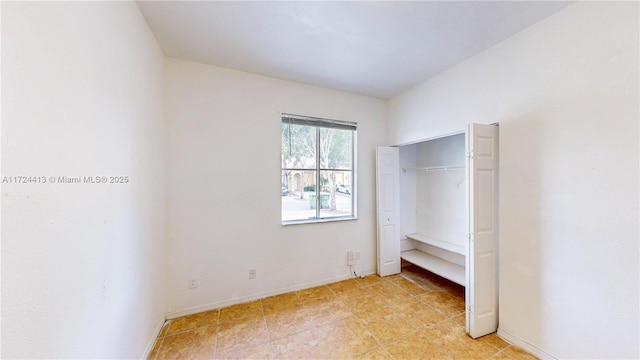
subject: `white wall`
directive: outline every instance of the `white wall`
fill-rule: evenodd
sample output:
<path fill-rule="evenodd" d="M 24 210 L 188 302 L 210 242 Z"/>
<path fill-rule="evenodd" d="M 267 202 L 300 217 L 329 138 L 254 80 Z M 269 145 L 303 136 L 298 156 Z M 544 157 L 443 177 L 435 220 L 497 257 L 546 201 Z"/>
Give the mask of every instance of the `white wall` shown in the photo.
<path fill-rule="evenodd" d="M 163 56 L 135 3 L 129 2 L 2 2 L 2 176 L 45 176 L 46 184 L 2 184 L 2 358 L 138 358 L 144 356 L 164 318 L 164 171 Z M 51 184 L 49 176 L 97 176 L 129 175 L 129 184 Z"/>
<path fill-rule="evenodd" d="M 452 170 L 448 172 L 442 171 L 417 172 L 416 209 L 416 231 L 428 237 L 462 246 L 466 246 L 466 231 L 467 233 L 465 206 L 465 133 L 415 144 L 417 148 L 417 167 L 448 166 L 456 166 L 463 165 L 462 169 Z"/>
<path fill-rule="evenodd" d="M 500 333 L 543 356 L 562 358 L 639 358 L 639 305 L 638 197 L 639 191 L 638 90 L 638 2 L 586 2 L 574 4 L 499 44 L 391 100 L 389 118 L 390 142 L 399 144 L 461 130 L 466 123 L 500 123 Z"/>
<path fill-rule="evenodd" d="M 375 147 L 385 141 L 386 101 L 190 62 L 168 59 L 166 66 L 166 113 L 168 124 L 167 230 L 168 316 L 172 317 L 344 278 L 349 275 L 345 252 L 351 250 L 361 251 L 359 270 L 369 272 L 375 271 Z M 280 182 L 280 128 L 282 112 L 358 122 L 358 220 L 332 223 L 282 226 L 280 218 L 281 205 Z M 192 278 L 199 280 L 198 288 L 189 290 L 187 281 Z M 248 280 L 249 268 L 257 269 L 257 279 Z"/>

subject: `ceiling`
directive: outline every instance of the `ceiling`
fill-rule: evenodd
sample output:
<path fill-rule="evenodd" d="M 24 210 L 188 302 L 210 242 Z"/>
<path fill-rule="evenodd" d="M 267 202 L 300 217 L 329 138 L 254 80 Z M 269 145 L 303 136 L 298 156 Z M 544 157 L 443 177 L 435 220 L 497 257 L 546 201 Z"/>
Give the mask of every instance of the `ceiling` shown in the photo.
<path fill-rule="evenodd" d="M 432 1 L 416 2 L 384 1 L 359 2 L 290 1 L 138 1 L 138 5 L 166 56 L 199 62 L 381 98 L 390 98 L 501 41 L 567 6 L 570 2 L 552 1 Z"/>

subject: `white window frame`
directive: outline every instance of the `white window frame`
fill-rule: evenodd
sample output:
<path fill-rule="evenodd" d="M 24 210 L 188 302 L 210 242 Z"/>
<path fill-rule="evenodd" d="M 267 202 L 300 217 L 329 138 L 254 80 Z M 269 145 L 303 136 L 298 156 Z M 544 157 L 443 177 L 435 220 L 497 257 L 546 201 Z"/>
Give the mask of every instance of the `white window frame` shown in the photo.
<path fill-rule="evenodd" d="M 316 128 L 316 148 L 315 161 L 316 165 L 315 170 L 316 206 L 316 217 L 312 218 L 292 220 L 282 220 L 282 213 L 281 220 L 282 225 L 289 225 L 343 221 L 357 220 L 357 156 L 356 152 L 357 146 L 357 123 L 344 121 L 282 113 L 281 120 L 281 124 L 287 124 L 311 126 Z M 351 171 L 352 182 L 351 187 L 351 215 L 345 216 L 321 217 L 321 196 L 317 196 L 321 193 L 320 180 L 320 175 L 322 171 Z M 320 128 L 328 128 L 352 130 L 351 170 L 323 168 L 321 167 L 320 152 Z M 285 168 L 281 166 L 281 176 L 283 171 L 308 170 L 310 169 Z"/>

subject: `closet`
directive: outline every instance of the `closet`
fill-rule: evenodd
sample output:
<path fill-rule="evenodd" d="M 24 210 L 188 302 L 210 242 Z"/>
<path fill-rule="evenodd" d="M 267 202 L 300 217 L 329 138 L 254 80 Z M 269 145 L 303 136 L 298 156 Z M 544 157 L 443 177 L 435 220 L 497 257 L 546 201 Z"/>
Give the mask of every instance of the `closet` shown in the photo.
<path fill-rule="evenodd" d="M 497 331 L 497 284 L 497 177 L 498 133 L 496 125 L 469 124 L 465 130 L 458 133 L 409 144 L 390 147 L 378 147 L 376 174 L 378 229 L 378 273 L 382 276 L 400 273 L 400 258 L 465 287 L 467 332 L 474 338 Z"/>

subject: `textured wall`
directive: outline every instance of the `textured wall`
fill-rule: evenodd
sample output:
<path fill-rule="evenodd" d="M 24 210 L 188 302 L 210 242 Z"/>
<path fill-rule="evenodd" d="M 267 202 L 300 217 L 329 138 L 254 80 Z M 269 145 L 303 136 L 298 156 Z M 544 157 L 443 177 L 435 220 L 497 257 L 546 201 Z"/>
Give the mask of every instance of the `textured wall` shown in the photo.
<path fill-rule="evenodd" d="M 2 189 L 2 358 L 138 358 L 144 355 L 164 317 L 164 177 L 163 56 L 134 2 L 2 2 L 2 177 L 31 176 L 44 177 L 48 183 L 17 184 L 4 182 Z M 115 184 L 61 183 L 57 177 L 98 176 L 128 176 L 128 182 Z"/>

